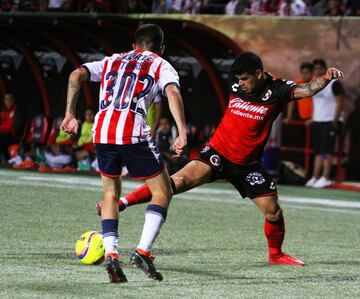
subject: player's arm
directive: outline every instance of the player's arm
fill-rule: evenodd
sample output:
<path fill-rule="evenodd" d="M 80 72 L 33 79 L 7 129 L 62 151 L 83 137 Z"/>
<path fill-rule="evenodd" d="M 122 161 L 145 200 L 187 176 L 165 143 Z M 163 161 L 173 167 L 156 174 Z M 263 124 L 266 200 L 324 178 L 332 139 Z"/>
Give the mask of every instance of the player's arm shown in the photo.
<path fill-rule="evenodd" d="M 332 80 L 340 78 L 343 78 L 343 73 L 339 70 L 335 68 L 329 68 L 324 76 L 318 77 L 315 79 L 307 83 L 303 84 L 296 85 L 293 92 L 293 98 L 295 99 L 299 99 L 313 96 L 314 95 L 326 87 L 330 82 Z"/>
<path fill-rule="evenodd" d="M 168 84 L 165 89 L 166 97 L 167 95 L 170 110 L 173 116 L 178 129 L 179 135 L 174 142 L 173 148 L 177 155 L 181 155 L 184 149 L 187 144 L 187 140 L 186 127 L 185 120 L 184 107 L 181 95 L 177 85 L 175 84 Z"/>
<path fill-rule="evenodd" d="M 85 68 L 82 67 L 75 70 L 70 74 L 69 78 L 67 94 L 67 100 L 65 117 L 61 125 L 61 129 L 68 133 L 77 133 L 78 128 L 78 124 L 75 117 L 76 111 L 76 106 L 79 93 L 81 89 L 82 83 L 88 81 L 89 77 L 88 73 Z"/>

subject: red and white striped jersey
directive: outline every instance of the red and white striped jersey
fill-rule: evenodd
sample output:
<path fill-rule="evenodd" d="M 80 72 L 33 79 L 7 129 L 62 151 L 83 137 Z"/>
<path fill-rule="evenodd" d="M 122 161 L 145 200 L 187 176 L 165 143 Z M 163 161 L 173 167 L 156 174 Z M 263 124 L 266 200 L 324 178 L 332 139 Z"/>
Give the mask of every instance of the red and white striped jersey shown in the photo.
<path fill-rule="evenodd" d="M 102 60 L 83 64 L 82 66 L 88 71 L 90 81 L 100 82 L 99 103 L 99 110 L 96 115 L 93 130 L 93 142 L 105 144 L 134 144 L 147 140 L 149 129 L 146 123 L 146 115 L 148 109 L 155 99 L 161 93 L 165 96 L 165 89 L 167 85 L 172 83 L 179 86 L 179 78 L 177 72 L 168 62 L 152 52 L 143 50 L 134 50 L 129 52 L 118 54 L 114 54 L 110 57 L 106 57 Z"/>

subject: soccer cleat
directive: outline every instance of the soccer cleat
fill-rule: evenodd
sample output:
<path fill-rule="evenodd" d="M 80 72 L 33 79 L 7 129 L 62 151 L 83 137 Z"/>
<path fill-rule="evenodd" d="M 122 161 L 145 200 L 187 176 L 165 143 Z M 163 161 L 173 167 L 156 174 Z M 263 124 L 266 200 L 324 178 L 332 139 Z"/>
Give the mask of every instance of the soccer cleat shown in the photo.
<path fill-rule="evenodd" d="M 121 199 L 120 198 L 118 202 L 119 206 L 119 212 L 120 212 L 126 209 L 127 206 L 125 205 Z M 101 201 L 96 204 L 96 206 L 97 212 L 100 217 L 101 215 L 101 210 L 103 205 L 103 201 Z"/>
<path fill-rule="evenodd" d="M 109 278 L 111 283 L 126 283 L 127 281 L 127 279 L 122 269 L 119 261 L 118 258 L 114 257 L 110 255 L 105 260 L 105 269 L 107 270 Z"/>
<path fill-rule="evenodd" d="M 332 181 L 325 178 L 326 177 L 322 177 L 314 183 L 312 187 L 315 188 L 324 188 L 328 187 L 332 185 Z"/>
<path fill-rule="evenodd" d="M 314 177 L 313 177 L 307 181 L 305 185 L 305 187 L 314 187 L 312 186 L 316 183 L 317 179 Z"/>
<path fill-rule="evenodd" d="M 284 253 L 280 253 L 282 254 L 274 256 L 269 256 L 269 264 L 280 265 L 289 265 L 298 266 L 302 266 L 306 265 L 302 261 L 298 259 L 288 255 Z"/>
<path fill-rule="evenodd" d="M 131 263 L 133 266 L 138 268 L 144 272 L 148 277 L 154 280 L 161 281 L 163 280 L 163 277 L 161 273 L 157 271 L 153 262 L 154 258 L 153 256 L 149 255 L 140 254 L 136 249 L 131 255 L 130 259 Z"/>

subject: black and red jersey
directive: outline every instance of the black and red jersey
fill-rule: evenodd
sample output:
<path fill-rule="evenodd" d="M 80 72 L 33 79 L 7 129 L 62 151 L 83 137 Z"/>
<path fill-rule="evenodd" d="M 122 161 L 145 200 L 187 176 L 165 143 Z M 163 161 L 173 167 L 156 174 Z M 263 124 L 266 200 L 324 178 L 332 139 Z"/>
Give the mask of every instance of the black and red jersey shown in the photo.
<path fill-rule="evenodd" d="M 212 147 L 230 161 L 237 164 L 241 164 L 258 163 L 269 136 L 273 122 L 289 101 L 293 100 L 293 91 L 295 86 L 294 82 L 275 78 L 266 72 L 266 78 L 264 87 L 259 91 L 247 95 L 236 82 L 231 87 L 229 103 L 221 122 L 208 142 L 208 145 Z"/>

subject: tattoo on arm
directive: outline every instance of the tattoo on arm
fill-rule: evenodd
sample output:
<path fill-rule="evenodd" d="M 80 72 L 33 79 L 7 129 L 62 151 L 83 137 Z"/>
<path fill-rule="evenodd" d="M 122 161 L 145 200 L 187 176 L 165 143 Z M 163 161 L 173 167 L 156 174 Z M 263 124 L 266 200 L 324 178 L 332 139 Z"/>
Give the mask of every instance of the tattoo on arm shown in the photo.
<path fill-rule="evenodd" d="M 80 77 L 75 75 L 74 76 L 70 76 L 68 85 L 67 96 L 67 101 L 66 112 L 70 113 L 74 115 L 75 115 L 76 111 L 76 106 L 78 98 L 82 83 Z"/>
<path fill-rule="evenodd" d="M 75 114 L 76 109 L 76 105 L 80 90 L 79 85 L 78 83 L 70 79 L 68 89 L 67 96 L 66 111 L 72 113 L 70 114 Z"/>
<path fill-rule="evenodd" d="M 322 76 L 321 76 L 307 83 L 297 85 L 294 90 L 294 97 L 295 99 L 299 99 L 313 96 L 314 95 L 326 87 L 330 82 L 331 81 L 327 80 Z"/>

